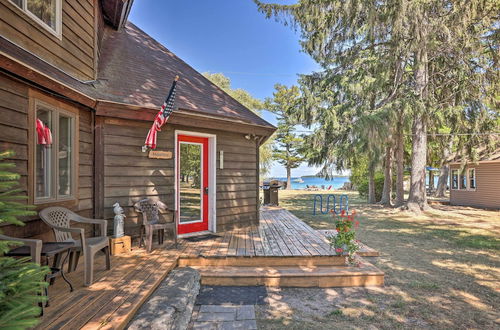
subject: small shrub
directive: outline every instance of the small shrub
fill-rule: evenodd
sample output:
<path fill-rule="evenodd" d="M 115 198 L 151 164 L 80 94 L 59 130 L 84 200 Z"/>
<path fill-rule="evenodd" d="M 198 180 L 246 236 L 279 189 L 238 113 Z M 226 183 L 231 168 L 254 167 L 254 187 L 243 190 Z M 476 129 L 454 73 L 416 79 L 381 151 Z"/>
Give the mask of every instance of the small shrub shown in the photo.
<path fill-rule="evenodd" d="M 375 200 L 378 201 L 382 198 L 382 195 L 384 183 L 384 176 L 382 173 L 378 172 L 375 175 Z M 359 193 L 360 197 L 367 198 L 368 198 L 369 183 L 368 176 L 365 177 L 361 178 L 360 178 L 356 184 L 357 185 L 355 185 Z"/>
<path fill-rule="evenodd" d="M 25 329 L 37 325 L 40 309 L 37 304 L 43 301 L 41 294 L 43 287 L 48 284 L 44 281 L 45 276 L 49 271 L 48 267 L 43 267 L 31 262 L 29 258 L 18 259 L 9 257 L 3 257 L 11 245 L 17 245 L 13 242 L 0 241 L 0 329 Z M 13 152 L 0 152 L 0 224 L 25 225 L 16 218 L 35 214 L 28 205 L 18 202 L 27 198 L 21 195 L 21 190 L 13 188 L 18 185 L 19 175 L 8 171 L 16 166 L 11 163 L 5 162 L 5 159 L 13 156 Z"/>

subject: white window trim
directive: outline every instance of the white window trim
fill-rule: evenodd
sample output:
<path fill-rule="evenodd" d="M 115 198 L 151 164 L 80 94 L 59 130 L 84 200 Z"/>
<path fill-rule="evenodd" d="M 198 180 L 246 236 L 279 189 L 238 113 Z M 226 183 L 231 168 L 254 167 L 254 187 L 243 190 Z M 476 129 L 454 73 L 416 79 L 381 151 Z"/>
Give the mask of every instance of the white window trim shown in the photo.
<path fill-rule="evenodd" d="M 26 15 L 35 22 L 56 37 L 61 40 L 62 38 L 62 0 L 56 0 L 56 23 L 55 30 L 40 19 L 34 14 L 27 9 L 27 0 L 22 0 L 22 7 L 20 7 L 16 4 L 13 1 L 9 0 L 16 9 L 20 11 Z"/>
<path fill-rule="evenodd" d="M 50 197 L 36 197 L 36 171 L 34 168 L 33 187 L 33 204 L 43 204 L 55 202 L 70 201 L 77 199 L 77 192 L 76 167 L 77 137 L 76 131 L 77 129 L 77 118 L 76 114 L 56 107 L 38 99 L 34 99 L 34 116 L 36 121 L 38 107 L 47 108 L 45 109 L 52 111 L 52 135 L 53 133 L 52 155 L 51 155 L 53 167 L 51 170 L 51 182 L 53 189 Z M 71 161 L 72 167 L 70 189 L 71 187 L 71 194 L 66 196 L 59 196 L 58 192 L 59 176 L 59 159 L 57 155 L 59 148 L 59 119 L 60 113 L 70 118 L 71 118 L 71 130 L 72 134 L 71 149 Z M 37 136 L 35 132 L 34 137 L 35 141 L 32 142 L 36 145 Z M 34 156 L 33 160 L 35 160 L 36 154 L 35 150 L 33 150 Z"/>
<path fill-rule="evenodd" d="M 476 191 L 477 187 L 477 171 L 475 167 L 473 168 L 468 168 L 467 171 L 467 190 L 470 191 Z M 474 177 L 475 187 L 473 188 L 470 187 L 470 170 L 474 170 Z"/>
<path fill-rule="evenodd" d="M 450 189 L 453 190 L 460 190 L 460 174 L 458 169 L 453 169 L 451 170 L 450 181 Z M 457 176 L 457 186 L 455 189 L 453 186 L 453 172 L 455 172 L 456 170 Z"/>
<path fill-rule="evenodd" d="M 175 178 L 174 182 L 175 196 L 175 203 L 177 215 L 177 222 L 179 221 L 180 205 L 180 200 L 178 182 L 179 160 L 177 156 L 178 150 L 178 135 L 185 135 L 203 137 L 207 137 L 209 140 L 208 161 L 209 167 L 208 171 L 209 177 L 209 194 L 208 198 L 209 204 L 208 231 L 215 233 L 216 231 L 216 166 L 217 158 L 216 151 L 217 147 L 216 140 L 216 135 L 191 131 L 175 130 L 174 151 L 175 159 L 174 165 L 175 169 L 174 172 Z M 177 236 L 180 238 L 207 234 L 207 232 L 198 232 L 196 233 L 182 234 Z"/>

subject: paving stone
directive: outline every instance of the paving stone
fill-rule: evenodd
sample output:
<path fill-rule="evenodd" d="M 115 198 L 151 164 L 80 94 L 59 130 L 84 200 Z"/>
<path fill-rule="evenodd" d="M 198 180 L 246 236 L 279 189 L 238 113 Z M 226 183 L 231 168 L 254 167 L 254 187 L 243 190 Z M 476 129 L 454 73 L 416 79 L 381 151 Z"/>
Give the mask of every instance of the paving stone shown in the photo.
<path fill-rule="evenodd" d="M 198 317 L 196 321 L 234 321 L 236 316 L 236 312 L 225 312 L 223 313 L 199 313 Z"/>
<path fill-rule="evenodd" d="M 266 287 L 262 286 L 245 287 L 235 286 L 202 286 L 196 301 L 196 305 L 222 305 L 226 304 L 239 305 L 266 305 L 267 292 Z"/>
<path fill-rule="evenodd" d="M 248 330 L 255 330 L 257 329 L 257 325 L 255 320 L 244 320 L 242 321 L 222 322 L 220 329 L 223 330 L 243 329 Z"/>
<path fill-rule="evenodd" d="M 201 305 L 199 311 L 202 313 L 218 313 L 231 312 L 235 312 L 241 306 L 233 306 L 215 305 Z"/>
<path fill-rule="evenodd" d="M 220 328 L 220 323 L 214 322 L 210 322 L 206 321 L 208 322 L 194 322 L 193 325 L 192 330 L 219 330 Z"/>
<path fill-rule="evenodd" d="M 206 321 L 208 322 L 194 322 L 192 328 L 192 330 L 216 330 L 220 329 L 219 324 L 219 323 L 214 322 L 210 322 Z"/>
<path fill-rule="evenodd" d="M 255 320 L 255 310 L 253 305 L 242 305 L 244 306 L 240 306 L 237 310 L 236 320 Z"/>

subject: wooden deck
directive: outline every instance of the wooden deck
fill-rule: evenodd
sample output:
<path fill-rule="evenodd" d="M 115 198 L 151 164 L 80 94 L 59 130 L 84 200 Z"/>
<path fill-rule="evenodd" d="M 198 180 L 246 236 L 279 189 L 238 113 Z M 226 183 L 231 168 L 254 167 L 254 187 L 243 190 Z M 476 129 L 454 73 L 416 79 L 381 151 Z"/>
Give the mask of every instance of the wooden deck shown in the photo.
<path fill-rule="evenodd" d="M 170 244 L 157 248 L 149 255 L 142 249 L 135 248 L 130 254 L 112 257 L 112 268 L 109 272 L 105 270 L 103 257 L 98 257 L 94 284 L 87 288 L 83 286 L 83 267 L 81 262 L 76 272 L 67 275 L 76 290 L 70 293 L 67 284 L 61 279 L 57 279 L 55 284 L 49 288 L 50 305 L 46 310 L 37 329 L 121 329 L 126 326 L 137 310 L 174 267 L 190 266 L 201 270 L 203 284 L 227 285 L 339 286 L 378 285 L 383 284 L 383 273 L 367 262 L 364 268 L 351 269 L 345 266 L 345 257 L 335 255 L 324 234 L 313 229 L 289 212 L 280 208 L 266 208 L 261 211 L 261 218 L 259 226 L 219 233 L 206 238 L 181 239 L 176 250 Z M 305 277 L 303 273 L 297 274 L 296 270 L 309 273 Z"/>
<path fill-rule="evenodd" d="M 334 232 L 330 230 L 315 230 L 287 210 L 279 207 L 264 207 L 261 212 L 259 226 L 237 229 L 215 235 L 210 235 L 205 239 L 181 240 L 180 245 L 182 251 L 179 255 L 181 259 L 212 258 L 257 257 L 292 257 L 297 258 L 324 257 L 338 257 L 334 250 L 330 245 L 327 238 Z M 378 256 L 378 252 L 361 243 L 358 255 L 363 256 Z M 259 258 L 260 261 L 266 258 Z"/>
<path fill-rule="evenodd" d="M 112 269 L 106 272 L 103 255 L 97 258 L 98 262 L 95 268 L 96 273 L 94 285 L 87 287 L 83 287 L 83 268 L 81 262 L 76 272 L 66 274 L 75 289 L 73 292 L 69 292 L 69 286 L 59 277 L 53 285 L 49 287 L 50 306 L 46 308 L 37 329 L 118 329 L 124 327 L 140 306 L 144 302 L 171 270 L 177 266 L 177 257 L 163 249 L 156 249 L 149 255 L 142 249 L 135 249 L 131 254 L 116 256 L 112 257 Z"/>

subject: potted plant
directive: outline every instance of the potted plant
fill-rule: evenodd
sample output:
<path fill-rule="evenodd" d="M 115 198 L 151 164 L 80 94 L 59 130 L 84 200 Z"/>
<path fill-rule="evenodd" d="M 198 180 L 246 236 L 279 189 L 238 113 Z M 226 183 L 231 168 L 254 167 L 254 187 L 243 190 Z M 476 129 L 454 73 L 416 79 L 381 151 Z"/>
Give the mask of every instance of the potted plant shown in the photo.
<path fill-rule="evenodd" d="M 336 232 L 335 234 L 329 237 L 330 244 L 334 249 L 337 255 L 347 256 L 350 263 L 354 262 L 354 254 L 360 249 L 355 238 L 356 233 L 354 229 L 359 227 L 359 221 L 355 219 L 356 212 L 354 210 L 351 214 L 347 214 L 345 210 L 342 210 L 340 215 L 335 214 L 333 211 L 331 212 L 334 219 L 334 223 Z"/>

